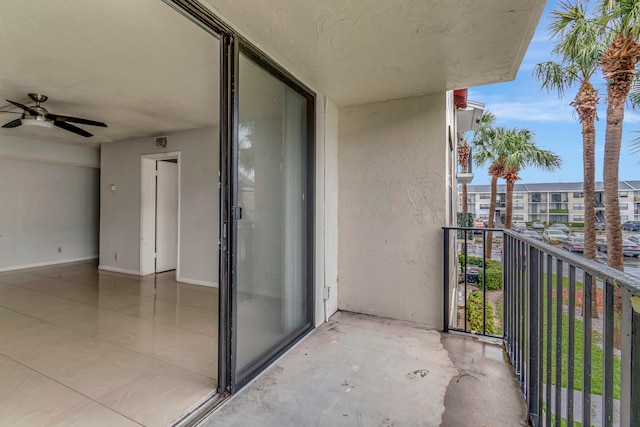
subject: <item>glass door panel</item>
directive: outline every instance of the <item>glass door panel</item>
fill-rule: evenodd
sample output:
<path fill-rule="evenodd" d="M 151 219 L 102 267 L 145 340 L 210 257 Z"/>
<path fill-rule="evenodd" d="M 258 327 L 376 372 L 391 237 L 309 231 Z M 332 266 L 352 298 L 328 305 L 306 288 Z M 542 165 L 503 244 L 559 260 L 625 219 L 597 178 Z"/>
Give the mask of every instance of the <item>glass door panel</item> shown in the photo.
<path fill-rule="evenodd" d="M 309 195 L 305 194 L 308 187 L 308 99 L 279 79 L 245 54 L 240 53 L 239 65 L 237 201 L 236 290 L 236 383 L 241 382 L 254 374 L 264 363 L 311 326 L 308 253 L 310 239 L 308 211 Z"/>

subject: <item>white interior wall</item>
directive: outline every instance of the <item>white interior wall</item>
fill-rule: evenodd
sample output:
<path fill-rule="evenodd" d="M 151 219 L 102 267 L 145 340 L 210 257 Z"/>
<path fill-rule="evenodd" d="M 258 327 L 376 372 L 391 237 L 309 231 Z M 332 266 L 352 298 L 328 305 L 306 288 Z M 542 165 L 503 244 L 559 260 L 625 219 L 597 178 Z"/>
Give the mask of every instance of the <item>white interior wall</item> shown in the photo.
<path fill-rule="evenodd" d="M 189 283 L 217 286 L 218 278 L 219 197 L 218 186 L 219 164 L 219 134 L 217 126 L 169 134 L 168 146 L 163 149 L 154 149 L 154 138 L 150 137 L 104 144 L 102 148 L 100 234 L 100 268 L 132 274 L 140 274 L 140 217 L 141 195 L 141 156 L 145 154 L 179 151 L 181 164 L 180 191 L 180 280 Z M 109 185 L 115 185 L 116 191 L 109 191 Z"/>
<path fill-rule="evenodd" d="M 98 247 L 98 224 L 99 152 L 95 149 L 58 144 L 30 139 L 3 136 L 0 141 L 0 271 L 89 259 L 97 257 Z"/>
<path fill-rule="evenodd" d="M 433 95 L 342 108 L 339 112 L 339 273 L 340 291 L 338 297 L 340 309 L 417 322 L 431 327 L 442 328 L 442 226 L 447 223 L 448 210 L 447 189 L 447 166 L 449 146 L 446 133 L 446 95 L 442 93 Z"/>

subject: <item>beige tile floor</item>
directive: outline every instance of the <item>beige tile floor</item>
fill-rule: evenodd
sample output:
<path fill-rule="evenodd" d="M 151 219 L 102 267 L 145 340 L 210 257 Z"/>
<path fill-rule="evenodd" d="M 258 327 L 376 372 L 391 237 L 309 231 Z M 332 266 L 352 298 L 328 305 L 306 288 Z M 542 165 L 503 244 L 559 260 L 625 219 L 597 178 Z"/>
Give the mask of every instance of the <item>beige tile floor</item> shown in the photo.
<path fill-rule="evenodd" d="M 217 373 L 218 289 L 175 282 L 172 272 L 142 278 L 97 271 L 95 261 L 0 273 L 0 426 L 166 426 L 191 407 L 214 392 Z"/>

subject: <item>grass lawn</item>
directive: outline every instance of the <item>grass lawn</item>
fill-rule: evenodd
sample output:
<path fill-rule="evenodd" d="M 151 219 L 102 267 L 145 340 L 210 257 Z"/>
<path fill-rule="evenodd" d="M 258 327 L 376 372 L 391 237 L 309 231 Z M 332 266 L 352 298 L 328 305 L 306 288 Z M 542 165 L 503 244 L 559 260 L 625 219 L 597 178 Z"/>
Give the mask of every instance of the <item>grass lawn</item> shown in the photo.
<path fill-rule="evenodd" d="M 603 351 L 599 345 L 603 340 L 595 332 L 592 339 L 591 354 L 592 371 L 591 369 L 591 388 L 592 394 L 602 395 Z M 583 374 L 583 325 L 581 321 L 575 320 L 575 346 L 574 355 L 575 359 L 574 370 L 574 389 L 581 391 L 583 387 L 582 372 Z M 562 386 L 567 388 L 567 382 L 568 362 L 567 358 L 568 350 L 568 315 L 563 314 L 562 319 Z M 614 357 L 614 385 L 613 394 L 615 399 L 620 399 L 620 382 L 621 362 L 618 357 Z M 556 333 L 556 318 L 555 312 L 552 321 L 552 369 L 551 382 L 555 385 L 556 375 L 555 369 Z M 543 333 L 543 372 L 543 382 L 546 383 L 546 306 Z"/>

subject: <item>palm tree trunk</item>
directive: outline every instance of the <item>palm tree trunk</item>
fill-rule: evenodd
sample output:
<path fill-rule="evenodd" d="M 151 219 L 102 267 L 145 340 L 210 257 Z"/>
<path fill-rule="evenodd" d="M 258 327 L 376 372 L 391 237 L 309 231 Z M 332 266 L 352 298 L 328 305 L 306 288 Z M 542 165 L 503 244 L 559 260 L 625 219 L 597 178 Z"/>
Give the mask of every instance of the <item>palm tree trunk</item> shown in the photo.
<path fill-rule="evenodd" d="M 583 177 L 584 207 L 584 257 L 592 260 L 596 259 L 595 205 L 595 128 L 594 123 L 597 116 L 598 92 L 587 79 L 587 81 L 583 81 L 573 103 L 577 112 L 582 126 L 583 146 L 583 161 L 584 173 Z"/>
<path fill-rule="evenodd" d="M 467 185 L 468 184 L 465 183 L 461 184 L 461 195 L 462 199 L 461 204 L 461 211 L 462 213 L 466 213 L 468 212 L 467 189 Z M 461 167 L 462 174 L 463 173 L 467 173 L 467 163 L 465 162 Z"/>
<path fill-rule="evenodd" d="M 491 191 L 490 206 L 488 224 L 488 228 L 492 228 L 496 225 L 494 220 L 496 207 L 497 191 L 497 184 L 498 176 L 492 173 L 491 182 Z M 491 259 L 492 243 L 492 232 L 487 232 L 486 236 L 486 256 Z"/>
<path fill-rule="evenodd" d="M 513 192 L 515 181 L 511 178 L 507 178 L 506 185 L 506 205 L 505 207 L 506 211 L 505 216 L 505 220 L 504 229 L 512 229 L 512 220 Z"/>
<path fill-rule="evenodd" d="M 619 162 L 624 114 L 624 104 L 630 91 L 633 80 L 635 67 L 640 55 L 640 47 L 634 36 L 620 34 L 611 43 L 601 60 L 603 74 L 609 83 L 607 89 L 608 100 L 603 177 L 604 183 L 608 265 L 619 270 L 624 270 L 624 265 L 622 247 L 622 234 L 618 199 L 619 171 Z M 620 288 L 616 288 L 614 294 L 614 312 L 616 316 L 621 316 L 622 310 L 622 297 Z M 621 341 L 620 322 L 614 322 L 614 346 L 620 349 Z"/>
<path fill-rule="evenodd" d="M 621 103 L 620 108 L 615 109 L 609 106 L 607 114 L 607 126 L 605 142 L 604 165 L 603 174 L 604 182 L 605 209 L 607 244 L 607 255 L 608 265 L 619 270 L 624 270 L 622 247 L 622 234 L 620 216 L 618 190 L 619 192 L 619 157 L 622 131 L 623 105 Z"/>

